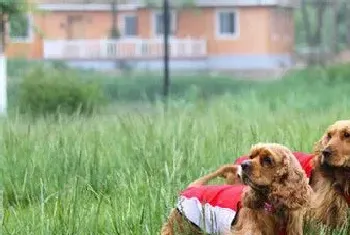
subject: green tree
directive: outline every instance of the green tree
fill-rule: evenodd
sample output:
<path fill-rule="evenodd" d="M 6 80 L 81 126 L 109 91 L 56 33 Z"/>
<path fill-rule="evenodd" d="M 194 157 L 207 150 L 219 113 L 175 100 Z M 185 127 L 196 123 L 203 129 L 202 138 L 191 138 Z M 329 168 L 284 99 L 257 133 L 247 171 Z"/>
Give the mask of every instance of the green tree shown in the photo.
<path fill-rule="evenodd" d="M 345 48 L 350 48 L 350 2 L 347 0 L 301 0 L 301 8 L 296 10 L 296 15 L 295 19 L 296 25 L 296 43 L 298 48 L 308 48 L 308 64 L 324 64 L 332 61 L 339 52 Z"/>
<path fill-rule="evenodd" d="M 6 70 L 6 58 L 4 54 L 5 50 L 6 42 L 6 24 L 8 20 L 14 16 L 23 14 L 27 9 L 28 5 L 27 0 L 1 0 L 0 3 L 0 115 L 5 115 L 7 108 L 7 90 L 6 81 L 7 77 Z"/>
<path fill-rule="evenodd" d="M 6 30 L 5 26 L 6 24 L 8 19 L 13 17 L 14 16 L 23 14 L 28 9 L 28 5 L 27 0 L 1 0 L 0 3 L 0 54 L 4 54 L 6 44 L 5 46 Z"/>

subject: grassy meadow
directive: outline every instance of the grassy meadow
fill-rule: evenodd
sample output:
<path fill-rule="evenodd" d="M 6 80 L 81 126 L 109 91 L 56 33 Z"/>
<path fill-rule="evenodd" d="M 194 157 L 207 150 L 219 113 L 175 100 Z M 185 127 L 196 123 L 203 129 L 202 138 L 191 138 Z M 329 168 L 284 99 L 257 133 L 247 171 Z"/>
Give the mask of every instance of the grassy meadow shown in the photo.
<path fill-rule="evenodd" d="M 194 179 L 224 164 L 234 161 L 236 157 L 248 152 L 251 145 L 259 141 L 279 142 L 295 150 L 310 152 L 313 144 L 321 135 L 328 125 L 339 119 L 348 119 L 350 115 L 350 79 L 329 79 L 322 70 L 310 70 L 291 74 L 285 80 L 259 83 L 200 77 L 187 80 L 174 78 L 173 94 L 177 91 L 179 95 L 173 96 L 166 112 L 162 103 L 149 99 L 142 100 L 142 93 L 147 94 L 161 86 L 156 80 L 136 78 L 118 85 L 119 93 L 118 99 L 109 108 L 109 112 L 96 114 L 91 117 L 74 116 L 70 117 L 62 116 L 57 119 L 39 118 L 34 121 L 15 112 L 0 123 L 1 182 L 4 192 L 4 214 L 2 234 L 63 234 L 119 234 L 152 235 L 157 234 L 169 211 L 175 204 L 178 192 Z M 126 101 L 130 94 L 137 103 L 137 109 L 128 109 Z M 122 99 L 120 94 L 126 90 L 130 92 Z M 349 229 L 334 234 L 349 234 Z M 147 85 L 138 88 L 141 80 Z M 320 234 L 309 230 L 307 234 Z M 138 91 L 146 86 L 148 90 Z M 119 104 L 120 99 L 124 105 Z"/>

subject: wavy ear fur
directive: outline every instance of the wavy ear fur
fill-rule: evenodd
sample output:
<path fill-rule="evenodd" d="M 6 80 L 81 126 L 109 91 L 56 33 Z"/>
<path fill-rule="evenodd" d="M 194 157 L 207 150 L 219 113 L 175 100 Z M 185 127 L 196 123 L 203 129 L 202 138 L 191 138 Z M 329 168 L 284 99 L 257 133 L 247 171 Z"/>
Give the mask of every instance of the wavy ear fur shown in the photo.
<path fill-rule="evenodd" d="M 314 156 L 313 161 L 313 165 L 316 169 L 317 168 L 320 166 L 321 162 L 321 152 L 324 148 L 325 147 L 324 144 L 324 136 L 322 136 L 321 139 L 314 143 L 314 147 L 313 150 L 315 158 Z"/>
<path fill-rule="evenodd" d="M 281 169 L 277 172 L 273 180 L 270 194 L 269 199 L 273 205 L 277 208 L 285 208 L 294 210 L 295 209 L 305 208 L 310 205 L 311 197 L 311 188 L 308 183 L 306 175 L 297 159 L 289 152 L 285 151 L 281 154 L 283 154 L 283 165 Z"/>
<path fill-rule="evenodd" d="M 324 136 L 322 136 L 321 139 L 314 143 L 313 150 L 315 154 L 320 154 L 324 147 L 324 142 L 323 144 L 324 140 Z"/>

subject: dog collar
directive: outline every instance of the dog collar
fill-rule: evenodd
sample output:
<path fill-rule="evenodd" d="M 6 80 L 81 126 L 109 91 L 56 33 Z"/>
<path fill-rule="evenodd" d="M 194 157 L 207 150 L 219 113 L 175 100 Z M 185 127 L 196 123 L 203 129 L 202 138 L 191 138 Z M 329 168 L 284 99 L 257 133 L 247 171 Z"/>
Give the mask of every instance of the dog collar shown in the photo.
<path fill-rule="evenodd" d="M 272 204 L 265 202 L 264 205 L 264 210 L 268 213 L 272 214 L 276 212 L 276 210 Z"/>
<path fill-rule="evenodd" d="M 278 229 L 278 235 L 284 235 L 288 234 L 286 232 L 287 220 L 283 220 L 281 224 L 279 224 Z M 275 207 L 271 204 L 267 202 L 265 202 L 264 205 L 264 209 L 267 213 L 271 214 L 275 214 L 277 211 Z"/>

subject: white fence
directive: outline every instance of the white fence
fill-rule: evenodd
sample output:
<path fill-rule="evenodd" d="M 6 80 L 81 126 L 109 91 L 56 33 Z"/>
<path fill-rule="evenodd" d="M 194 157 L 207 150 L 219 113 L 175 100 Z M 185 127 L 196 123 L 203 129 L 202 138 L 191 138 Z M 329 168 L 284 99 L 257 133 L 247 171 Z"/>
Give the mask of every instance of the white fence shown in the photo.
<path fill-rule="evenodd" d="M 142 59 L 159 58 L 163 56 L 163 39 L 120 39 L 118 40 L 44 40 L 44 58 L 47 59 L 121 59 Z M 207 46 L 205 40 L 189 39 L 175 39 L 171 38 L 169 41 L 170 53 L 171 58 L 190 58 L 206 56 L 207 52 L 206 50 Z"/>

